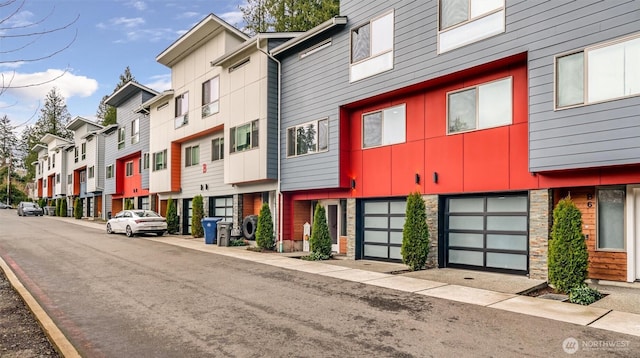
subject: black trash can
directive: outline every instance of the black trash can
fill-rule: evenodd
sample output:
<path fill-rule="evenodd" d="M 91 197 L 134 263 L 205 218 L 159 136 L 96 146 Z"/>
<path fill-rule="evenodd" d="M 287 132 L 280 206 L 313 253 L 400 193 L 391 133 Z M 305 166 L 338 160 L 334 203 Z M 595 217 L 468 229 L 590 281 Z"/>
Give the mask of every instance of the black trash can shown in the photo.
<path fill-rule="evenodd" d="M 217 223 L 223 218 L 211 217 L 207 217 L 200 220 L 203 228 L 205 240 L 205 244 L 215 244 L 217 237 Z"/>
<path fill-rule="evenodd" d="M 218 246 L 229 246 L 231 231 L 232 222 L 227 222 L 221 221 L 217 223 L 218 236 L 217 239 Z"/>

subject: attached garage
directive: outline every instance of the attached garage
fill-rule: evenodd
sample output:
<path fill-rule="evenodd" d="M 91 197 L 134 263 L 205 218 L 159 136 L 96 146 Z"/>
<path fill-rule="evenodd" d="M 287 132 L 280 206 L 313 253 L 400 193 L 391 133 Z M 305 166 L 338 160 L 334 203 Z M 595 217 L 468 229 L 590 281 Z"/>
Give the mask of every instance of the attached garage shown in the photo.
<path fill-rule="evenodd" d="M 402 237 L 402 233 L 405 220 L 406 208 L 406 198 L 395 199 L 388 199 L 362 200 L 359 205 L 360 211 L 360 254 L 357 258 L 400 262 L 402 259 L 401 253 Z"/>
<path fill-rule="evenodd" d="M 525 192 L 518 194 L 453 197 L 444 198 L 444 241 L 443 250 L 444 266 L 519 274 L 528 274 L 528 249 L 529 245 L 528 230 L 528 196 Z"/>

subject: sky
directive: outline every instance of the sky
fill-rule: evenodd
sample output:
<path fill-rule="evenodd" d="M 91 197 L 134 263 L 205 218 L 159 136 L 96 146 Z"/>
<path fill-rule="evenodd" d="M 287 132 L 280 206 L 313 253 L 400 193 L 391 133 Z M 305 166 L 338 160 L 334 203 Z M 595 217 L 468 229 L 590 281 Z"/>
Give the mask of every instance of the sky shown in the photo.
<path fill-rule="evenodd" d="M 39 86 L 9 89 L 0 93 L 0 118 L 7 114 L 18 135 L 26 125 L 33 125 L 38 119 L 47 94 L 55 86 L 65 99 L 71 118 L 78 116 L 94 120 L 102 96 L 111 94 L 128 65 L 137 82 L 160 92 L 170 88 L 170 69 L 156 62 L 155 57 L 211 12 L 236 27 L 241 27 L 242 19 L 239 7 L 246 0 L 9 0 L 0 2 L 0 81 L 15 87 L 55 80 Z M 36 36 L 15 36 L 26 34 L 41 34 Z M 61 28 L 58 32 L 50 30 Z"/>

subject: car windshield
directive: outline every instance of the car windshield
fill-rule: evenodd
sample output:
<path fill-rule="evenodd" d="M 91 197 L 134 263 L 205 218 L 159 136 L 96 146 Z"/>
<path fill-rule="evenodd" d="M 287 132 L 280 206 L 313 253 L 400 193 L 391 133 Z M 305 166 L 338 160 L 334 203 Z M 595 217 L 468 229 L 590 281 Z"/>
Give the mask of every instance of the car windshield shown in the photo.
<path fill-rule="evenodd" d="M 35 207 L 35 204 L 31 203 L 23 203 L 23 207 Z"/>
<path fill-rule="evenodd" d="M 158 217 L 160 216 L 156 213 L 152 211 L 133 211 L 133 214 L 138 217 Z"/>

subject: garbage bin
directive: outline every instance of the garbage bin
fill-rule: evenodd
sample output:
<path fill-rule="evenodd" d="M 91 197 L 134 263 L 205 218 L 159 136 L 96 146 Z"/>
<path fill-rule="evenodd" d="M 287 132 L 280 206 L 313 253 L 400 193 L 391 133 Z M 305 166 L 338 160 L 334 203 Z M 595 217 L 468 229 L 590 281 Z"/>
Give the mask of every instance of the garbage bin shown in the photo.
<path fill-rule="evenodd" d="M 229 243 L 231 234 L 231 230 L 232 222 L 225 222 L 221 221 L 217 223 L 217 240 L 218 246 L 229 246 Z"/>
<path fill-rule="evenodd" d="M 223 218 L 209 217 L 204 217 L 201 221 L 204 233 L 205 240 L 205 244 L 215 244 L 217 236 L 217 223 Z"/>

